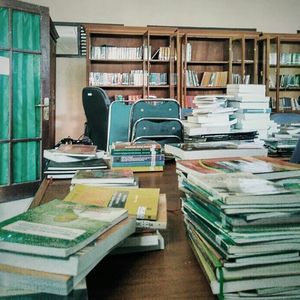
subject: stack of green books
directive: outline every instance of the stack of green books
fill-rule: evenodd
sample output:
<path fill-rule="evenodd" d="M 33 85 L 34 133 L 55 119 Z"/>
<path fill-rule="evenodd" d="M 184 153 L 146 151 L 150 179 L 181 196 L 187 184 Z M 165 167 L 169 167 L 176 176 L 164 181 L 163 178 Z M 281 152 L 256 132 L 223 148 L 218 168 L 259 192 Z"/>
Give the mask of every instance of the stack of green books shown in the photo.
<path fill-rule="evenodd" d="M 164 154 L 162 154 L 162 149 L 160 144 L 156 142 L 152 141 L 146 141 L 144 142 L 138 142 L 134 143 L 128 142 L 117 142 L 113 143 L 110 149 L 110 160 L 112 169 L 129 169 L 135 172 L 163 171 L 165 160 Z"/>
<path fill-rule="evenodd" d="M 184 221 L 190 243 L 195 255 L 208 279 L 213 293 L 224 299 L 293 299 L 296 295 L 299 299 L 300 291 L 299 284 L 300 278 L 300 177 L 289 177 L 286 171 L 283 179 L 279 178 L 277 173 L 274 180 L 265 179 L 251 173 L 239 172 L 223 172 L 200 175 L 185 169 L 186 173 L 179 172 L 179 188 L 185 192 L 185 196 L 182 200 L 182 208 L 184 215 Z M 271 178 L 271 173 L 267 176 Z"/>
<path fill-rule="evenodd" d="M 43 293 L 61 295 L 69 295 L 72 291 L 99 262 L 104 257 L 117 245 L 136 231 L 135 218 L 129 217 L 126 208 L 106 208 L 56 199 L 0 223 L 0 290 L 7 290 L 11 293 L 34 294 Z"/>

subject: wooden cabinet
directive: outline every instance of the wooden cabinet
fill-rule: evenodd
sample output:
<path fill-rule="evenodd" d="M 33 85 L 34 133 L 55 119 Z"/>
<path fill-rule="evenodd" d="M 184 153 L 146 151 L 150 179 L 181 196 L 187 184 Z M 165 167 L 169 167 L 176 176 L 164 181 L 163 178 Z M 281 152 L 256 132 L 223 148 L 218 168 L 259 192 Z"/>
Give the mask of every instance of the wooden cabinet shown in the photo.
<path fill-rule="evenodd" d="M 258 71 L 259 77 L 259 83 L 266 84 L 267 95 L 271 97 L 273 111 L 278 112 L 300 112 L 300 34 L 263 34 L 260 39 L 258 44 L 259 52 L 259 67 Z"/>
<path fill-rule="evenodd" d="M 177 75 L 177 43 L 178 38 L 174 29 L 160 29 L 144 27 L 109 26 L 95 25 L 86 25 L 87 43 L 87 85 L 94 86 L 98 86 L 104 89 L 112 100 L 116 99 L 135 100 L 141 98 L 157 97 L 158 98 L 178 98 Z"/>
<path fill-rule="evenodd" d="M 192 101 L 195 96 L 201 94 L 225 94 L 227 83 L 257 83 L 257 59 L 256 48 L 258 33 L 254 32 L 244 33 L 245 32 L 220 31 L 214 30 L 208 31 L 188 32 L 184 33 L 181 41 L 182 55 L 182 70 L 181 74 L 182 78 L 181 82 L 182 90 L 181 94 L 183 106 L 188 107 L 193 107 Z"/>

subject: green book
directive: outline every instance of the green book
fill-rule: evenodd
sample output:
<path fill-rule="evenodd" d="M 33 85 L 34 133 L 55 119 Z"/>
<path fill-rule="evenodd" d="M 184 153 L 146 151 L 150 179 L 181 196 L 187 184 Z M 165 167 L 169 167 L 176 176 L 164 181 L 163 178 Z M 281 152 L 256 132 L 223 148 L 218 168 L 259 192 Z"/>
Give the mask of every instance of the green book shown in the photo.
<path fill-rule="evenodd" d="M 55 199 L 52 201 L 37 207 L 0 223 L 0 249 L 18 252 L 52 256 L 59 257 L 66 257 L 79 250 L 95 239 L 110 228 L 128 216 L 127 210 L 123 208 L 108 208 L 65 201 Z"/>

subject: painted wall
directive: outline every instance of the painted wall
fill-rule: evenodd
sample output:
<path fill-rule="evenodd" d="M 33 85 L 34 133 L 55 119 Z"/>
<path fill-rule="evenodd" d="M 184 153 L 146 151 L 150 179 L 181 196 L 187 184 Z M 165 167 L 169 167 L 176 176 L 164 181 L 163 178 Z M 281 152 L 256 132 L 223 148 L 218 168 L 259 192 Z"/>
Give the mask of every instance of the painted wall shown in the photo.
<path fill-rule="evenodd" d="M 209 0 L 133 0 L 121 1 L 103 0 L 28 0 L 28 2 L 49 7 L 52 21 L 123 24 L 137 26 L 156 25 L 234 28 L 255 28 L 259 31 L 268 32 L 279 32 L 294 33 L 300 29 L 300 0 L 294 0 Z M 83 132 L 83 126 L 85 119 L 81 103 L 81 92 L 85 84 L 85 59 L 58 58 L 57 63 L 57 110 L 56 141 L 68 136 L 75 138 L 79 137 Z"/>

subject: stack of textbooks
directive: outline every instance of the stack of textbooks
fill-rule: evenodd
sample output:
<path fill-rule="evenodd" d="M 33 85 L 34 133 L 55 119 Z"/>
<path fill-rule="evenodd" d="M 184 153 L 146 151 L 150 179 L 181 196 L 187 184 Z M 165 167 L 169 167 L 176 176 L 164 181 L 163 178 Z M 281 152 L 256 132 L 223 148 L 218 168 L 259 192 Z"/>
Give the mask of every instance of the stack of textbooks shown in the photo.
<path fill-rule="evenodd" d="M 247 156 L 260 156 L 267 155 L 268 151 L 264 146 L 263 142 L 253 141 L 239 141 L 236 140 L 232 141 L 221 141 L 189 143 L 166 144 L 164 149 L 165 153 L 172 154 L 175 158 L 180 159 L 198 159 L 213 158 L 224 157 Z"/>
<path fill-rule="evenodd" d="M 97 151 L 97 147 L 93 145 L 69 144 L 61 144 L 57 149 L 44 150 L 44 157 L 47 161 L 46 162 L 46 166 L 44 172 L 46 178 L 59 179 L 69 179 L 73 177 L 77 170 L 96 169 L 104 169 L 108 168 L 107 164 L 103 158 L 104 154 L 104 151 Z"/>
<path fill-rule="evenodd" d="M 112 169 L 129 169 L 135 172 L 162 171 L 163 171 L 165 160 L 164 154 L 162 152 L 162 148 L 160 144 L 154 141 L 146 141 L 144 142 L 138 142 L 134 143 L 130 142 L 117 142 L 113 143 L 110 149 L 110 161 Z"/>
<path fill-rule="evenodd" d="M 0 223 L 0 282 L 1 288 L 12 291 L 14 287 L 20 288 L 25 295 L 27 290 L 30 294 L 46 293 L 60 295 L 68 295 L 100 261 L 104 257 L 115 247 L 129 236 L 135 232 L 136 226 L 135 218 L 129 217 L 126 208 L 105 208 L 76 202 L 64 201 L 55 199 L 47 203 Z"/>
<path fill-rule="evenodd" d="M 187 117 L 187 120 L 183 122 L 185 134 L 188 136 L 193 136 L 197 135 L 206 134 L 227 133 L 230 132 L 232 126 L 235 124 L 236 120 L 232 117 L 233 113 L 236 109 L 235 108 L 227 107 L 227 95 L 199 95 L 194 98 L 193 101 L 195 107 L 192 110 L 192 115 Z"/>
<path fill-rule="evenodd" d="M 228 100 L 228 106 L 237 109 L 234 113 L 237 120 L 235 127 L 237 129 L 243 129 L 248 130 L 250 129 L 257 130 L 259 134 L 259 138 L 266 138 L 268 135 L 268 129 L 271 123 L 270 118 L 271 109 L 270 106 L 270 97 L 266 97 L 265 94 L 266 94 L 265 85 L 257 84 L 227 84 L 227 95 L 231 97 Z"/>
<path fill-rule="evenodd" d="M 64 200 L 73 202 L 99 206 L 101 207 L 120 208 L 124 208 L 128 210 L 129 215 L 136 218 L 136 228 L 140 231 L 143 229 L 151 230 L 166 229 L 167 224 L 166 219 L 166 198 L 164 194 L 160 194 L 160 190 L 157 188 L 132 188 L 124 186 L 113 187 L 103 186 L 97 186 L 82 184 L 75 184 Z"/>
<path fill-rule="evenodd" d="M 184 215 L 184 221 L 191 247 L 210 284 L 213 294 L 218 295 L 220 299 L 295 299 L 299 297 L 300 263 L 300 246 L 299 242 L 300 226 L 300 165 L 286 163 L 273 159 L 236 158 L 236 159 L 201 160 L 202 172 L 179 164 L 177 166 L 179 173 L 179 188 L 186 193 L 182 201 L 182 208 Z"/>
<path fill-rule="evenodd" d="M 73 179 L 73 184 L 71 190 L 64 200 L 82 203 L 105 207 L 113 207 L 124 208 L 128 210 L 129 215 L 136 219 L 136 233 L 124 240 L 113 252 L 114 254 L 135 252 L 159 250 L 164 249 L 164 240 L 159 231 L 167 229 L 167 203 L 165 194 L 160 194 L 159 188 L 139 188 L 135 186 L 134 190 L 131 186 L 123 183 L 115 186 L 108 184 L 104 186 L 99 186 L 77 180 L 76 175 Z M 127 178 L 123 177 L 122 182 L 133 181 L 132 171 L 118 170 L 112 170 L 108 173 L 120 174 L 132 172 Z M 117 174 L 111 177 L 117 178 Z"/>

